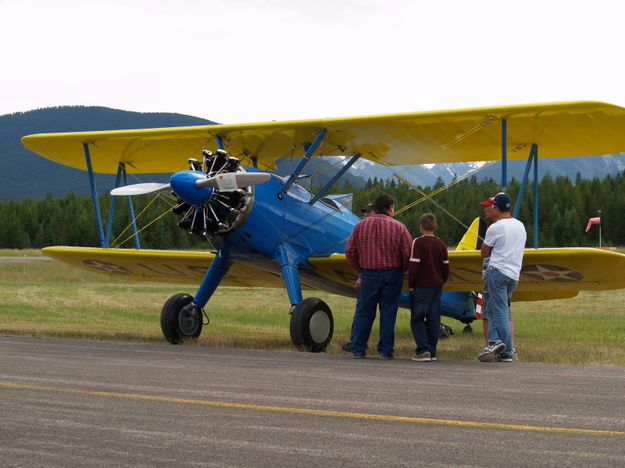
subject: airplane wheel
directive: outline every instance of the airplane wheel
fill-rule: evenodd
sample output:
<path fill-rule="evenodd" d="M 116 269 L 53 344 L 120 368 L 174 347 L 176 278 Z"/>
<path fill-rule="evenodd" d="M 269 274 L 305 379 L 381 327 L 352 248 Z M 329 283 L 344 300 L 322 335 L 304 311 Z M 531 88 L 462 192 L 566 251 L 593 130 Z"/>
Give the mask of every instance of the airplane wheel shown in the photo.
<path fill-rule="evenodd" d="M 444 340 L 444 339 L 448 339 L 451 335 L 454 335 L 454 332 L 452 328 L 448 326 L 441 323 L 440 326 L 439 339 Z"/>
<path fill-rule="evenodd" d="M 328 305 L 322 300 L 318 298 L 312 297 L 304 300 L 293 308 L 290 323 L 290 330 L 292 341 L 296 347 L 305 349 L 312 352 L 319 352 L 324 350 L 330 342 L 333 334 L 333 315 Z"/>
<path fill-rule="evenodd" d="M 463 329 L 463 334 L 469 334 L 473 333 L 473 330 L 470 324 L 467 324 Z"/>
<path fill-rule="evenodd" d="M 161 329 L 166 339 L 172 344 L 179 344 L 183 341 L 189 339 L 195 339 L 201 334 L 203 323 L 202 310 L 196 307 L 190 308 L 184 307 L 191 303 L 193 297 L 184 293 L 178 293 L 169 298 L 162 308 L 161 315 Z"/>

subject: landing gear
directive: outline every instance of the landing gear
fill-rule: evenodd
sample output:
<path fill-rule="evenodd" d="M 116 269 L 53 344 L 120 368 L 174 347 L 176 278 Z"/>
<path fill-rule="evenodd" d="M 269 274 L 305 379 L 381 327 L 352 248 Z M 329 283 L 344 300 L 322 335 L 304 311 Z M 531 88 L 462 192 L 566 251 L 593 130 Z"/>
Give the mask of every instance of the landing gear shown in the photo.
<path fill-rule="evenodd" d="M 201 309 L 192 303 L 193 297 L 184 293 L 179 293 L 169 298 L 162 308 L 161 315 L 161 329 L 166 339 L 172 344 L 179 344 L 185 340 L 192 340 L 198 338 L 202 330 L 203 324 L 203 314 Z"/>
<path fill-rule="evenodd" d="M 470 324 L 467 324 L 463 329 L 463 334 L 469 334 L 473 333 L 473 330 Z"/>
<path fill-rule="evenodd" d="M 328 305 L 322 300 L 318 298 L 312 297 L 303 300 L 301 303 L 294 306 L 291 313 L 290 330 L 291 338 L 295 346 L 313 352 L 319 352 L 324 350 L 330 342 L 333 334 L 333 315 Z"/>

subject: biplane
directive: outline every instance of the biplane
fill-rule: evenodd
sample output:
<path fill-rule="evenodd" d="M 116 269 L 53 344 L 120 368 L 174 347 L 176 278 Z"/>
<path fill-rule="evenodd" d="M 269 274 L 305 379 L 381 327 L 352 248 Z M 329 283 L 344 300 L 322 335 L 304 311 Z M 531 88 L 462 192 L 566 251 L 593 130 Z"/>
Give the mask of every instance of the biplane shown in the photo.
<path fill-rule="evenodd" d="M 26 148 L 53 161 L 88 172 L 100 242 L 100 248 L 48 247 L 43 250 L 46 255 L 79 267 L 124 279 L 200 284 L 194 295 L 179 293 L 166 300 L 161 312 L 161 328 L 166 339 L 174 344 L 200 336 L 209 299 L 220 285 L 287 288 L 291 339 L 297 347 L 315 352 L 325 349 L 333 336 L 334 322 L 330 306 L 317 297 L 303 298 L 303 290 L 320 290 L 354 297 L 353 285 L 357 275 L 343 255 L 345 244 L 358 219 L 339 197 L 328 194 L 335 182 L 360 158 L 391 166 L 473 161 L 502 160 L 501 189 L 507 186 L 506 160 L 528 159 L 513 214 L 517 214 L 532 166 L 534 179 L 534 248 L 526 249 L 521 279 L 512 300 L 525 301 L 574 297 L 580 290 L 603 290 L 625 288 L 625 254 L 590 248 L 538 248 L 538 153 L 545 157 L 601 155 L 625 151 L 625 108 L 599 102 L 569 102 L 455 110 L 263 123 L 28 135 L 21 140 Z M 111 228 L 117 196 L 128 196 L 129 211 L 134 219 L 131 196 L 162 190 L 172 191 L 178 201 L 171 214 L 180 218 L 179 227 L 212 242 L 216 252 L 142 250 L 133 219 L 136 249 L 109 248 Z M 457 249 L 449 253 L 451 273 L 443 298 L 443 313 L 469 324 L 475 317 L 470 293 L 482 289 L 479 224 L 474 222 Z M 344 164 L 315 195 L 298 183 L 311 157 L 342 156 Z M 93 173 L 117 174 L 107 229 L 103 228 Z M 127 173 L 172 173 L 168 183 L 127 184 Z M 274 173 L 276 158 L 299 158 L 297 166 L 287 178 Z"/>

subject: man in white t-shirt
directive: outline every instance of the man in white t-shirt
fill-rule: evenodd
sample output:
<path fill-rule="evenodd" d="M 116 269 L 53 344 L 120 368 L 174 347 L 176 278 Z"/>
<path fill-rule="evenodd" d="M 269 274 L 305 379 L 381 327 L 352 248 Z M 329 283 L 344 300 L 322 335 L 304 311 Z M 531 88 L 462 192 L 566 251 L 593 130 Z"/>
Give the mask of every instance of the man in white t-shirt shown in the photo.
<path fill-rule="evenodd" d="M 485 362 L 498 361 L 511 362 L 513 357 L 512 352 L 513 348 L 509 322 L 509 303 L 512 293 L 518 284 L 526 239 L 526 232 L 523 224 L 511 216 L 510 210 L 512 203 L 510 196 L 502 191 L 493 198 L 493 208 L 499 216 L 499 220 L 490 226 L 481 248 L 482 258 L 490 257 L 485 279 L 487 284 L 489 298 L 486 308 L 489 316 L 488 327 L 488 336 L 489 346 L 477 356 L 479 360 Z"/>

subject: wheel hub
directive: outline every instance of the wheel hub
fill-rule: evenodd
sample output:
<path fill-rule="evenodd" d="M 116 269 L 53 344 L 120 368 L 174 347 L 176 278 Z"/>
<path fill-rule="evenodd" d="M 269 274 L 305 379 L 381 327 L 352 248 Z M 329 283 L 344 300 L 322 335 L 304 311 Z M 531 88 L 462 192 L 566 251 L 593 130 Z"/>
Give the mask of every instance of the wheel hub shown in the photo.
<path fill-rule="evenodd" d="M 201 311 L 198 307 L 191 303 L 181 309 L 178 320 L 179 326 L 182 333 L 186 336 L 192 336 L 197 331 L 199 326 L 201 322 Z"/>
<path fill-rule="evenodd" d="M 310 320 L 310 335 L 313 341 L 317 343 L 321 343 L 325 341 L 329 335 L 331 327 L 331 324 L 328 316 L 325 312 L 321 311 L 315 311 Z"/>

